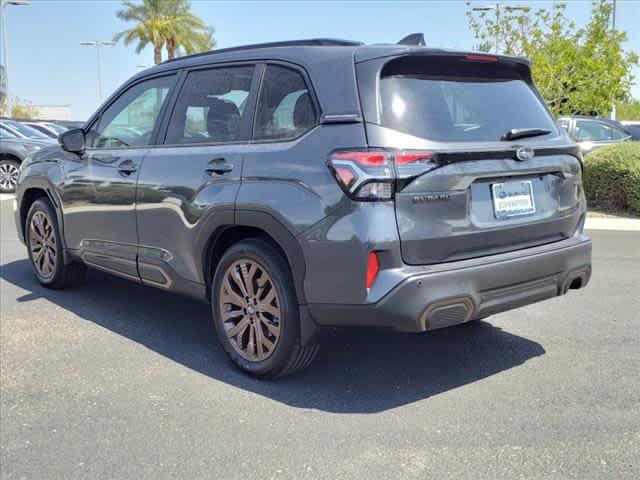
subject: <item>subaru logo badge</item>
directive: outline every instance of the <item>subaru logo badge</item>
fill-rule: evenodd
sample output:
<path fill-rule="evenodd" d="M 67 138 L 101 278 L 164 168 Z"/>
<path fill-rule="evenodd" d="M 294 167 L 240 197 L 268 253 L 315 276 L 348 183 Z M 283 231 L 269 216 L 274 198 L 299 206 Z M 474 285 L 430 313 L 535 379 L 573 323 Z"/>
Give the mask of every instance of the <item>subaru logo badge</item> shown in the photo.
<path fill-rule="evenodd" d="M 522 146 L 517 148 L 516 152 L 516 156 L 517 160 L 521 161 L 525 161 L 531 159 L 534 155 L 534 149 L 531 147 L 526 146 Z"/>

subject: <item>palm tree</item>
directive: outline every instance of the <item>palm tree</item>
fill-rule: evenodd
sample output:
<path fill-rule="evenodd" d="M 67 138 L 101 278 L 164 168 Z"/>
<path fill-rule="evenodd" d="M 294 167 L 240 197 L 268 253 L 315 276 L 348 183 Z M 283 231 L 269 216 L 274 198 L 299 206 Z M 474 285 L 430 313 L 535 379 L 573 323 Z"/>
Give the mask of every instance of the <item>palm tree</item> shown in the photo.
<path fill-rule="evenodd" d="M 188 54 L 211 49 L 215 43 L 213 39 L 213 30 L 206 25 L 200 18 L 191 13 L 190 0 L 141 0 L 141 2 L 132 0 L 123 0 L 123 8 L 116 13 L 118 18 L 127 22 L 137 22 L 132 28 L 119 33 L 114 38 L 115 42 L 123 39 L 125 46 L 137 41 L 136 52 L 140 53 L 147 45 L 152 45 L 154 50 L 154 62 L 158 65 L 162 60 L 162 50 L 166 46 L 169 58 L 174 58 L 178 49 L 182 47 Z"/>
<path fill-rule="evenodd" d="M 196 53 L 210 50 L 215 47 L 214 31 L 213 27 L 209 27 L 198 17 L 190 11 L 190 0 L 176 0 L 174 8 L 171 17 L 171 22 L 167 27 L 165 34 L 167 54 L 169 59 L 175 58 L 179 51 L 188 54 Z"/>

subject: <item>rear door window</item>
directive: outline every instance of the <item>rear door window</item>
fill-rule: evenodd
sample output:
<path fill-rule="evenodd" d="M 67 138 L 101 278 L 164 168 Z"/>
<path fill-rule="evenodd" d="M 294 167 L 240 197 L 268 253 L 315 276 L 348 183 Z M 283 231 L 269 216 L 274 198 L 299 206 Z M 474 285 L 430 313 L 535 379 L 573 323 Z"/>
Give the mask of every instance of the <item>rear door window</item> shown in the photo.
<path fill-rule="evenodd" d="M 245 116 L 247 112 L 246 105 L 253 77 L 254 66 L 240 66 L 238 67 L 223 67 L 206 70 L 193 71 L 189 73 L 179 95 L 169 123 L 165 143 L 174 144 L 224 143 L 243 140 L 245 136 L 242 127 L 247 120 Z"/>
<path fill-rule="evenodd" d="M 588 120 L 576 120 L 576 141 L 609 141 L 615 139 L 624 137 L 620 131 L 609 125 L 600 122 Z"/>
<path fill-rule="evenodd" d="M 257 117 L 254 134 L 254 139 L 267 140 L 284 140 L 296 138 L 315 126 L 316 122 L 316 113 L 310 93 L 301 74 L 297 71 L 289 68 L 277 65 L 268 65 L 264 77 L 257 109 Z"/>
<path fill-rule="evenodd" d="M 457 59 L 434 59 L 417 57 L 409 60 L 392 61 L 383 68 L 380 81 L 380 116 L 382 125 L 414 136 L 441 142 L 498 141 L 508 130 L 520 128 L 543 128 L 556 132 L 553 120 L 540 99 L 526 81 L 520 77 L 515 69 L 493 64 L 475 64 Z"/>

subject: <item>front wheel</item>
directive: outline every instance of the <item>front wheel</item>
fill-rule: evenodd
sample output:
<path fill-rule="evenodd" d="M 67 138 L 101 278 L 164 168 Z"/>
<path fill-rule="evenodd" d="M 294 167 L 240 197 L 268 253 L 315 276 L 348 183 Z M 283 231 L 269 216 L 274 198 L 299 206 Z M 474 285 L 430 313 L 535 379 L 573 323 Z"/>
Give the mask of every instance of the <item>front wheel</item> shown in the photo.
<path fill-rule="evenodd" d="M 317 345 L 302 346 L 300 342 L 300 326 L 297 300 L 288 264 L 281 254 L 269 243 L 260 239 L 248 239 L 235 244 L 226 251 L 217 266 L 212 285 L 212 305 L 214 321 L 218 336 L 225 350 L 235 365 L 253 376 L 271 378 L 286 376 L 304 368 L 310 364 L 319 349 Z"/>
<path fill-rule="evenodd" d="M 81 283 L 85 279 L 86 273 L 86 265 L 74 262 L 65 265 L 60 234 L 55 211 L 47 199 L 42 198 L 35 201 L 31 206 L 28 212 L 25 227 L 25 236 L 30 260 L 35 274 L 39 282 L 44 286 L 50 288 L 63 288 Z"/>

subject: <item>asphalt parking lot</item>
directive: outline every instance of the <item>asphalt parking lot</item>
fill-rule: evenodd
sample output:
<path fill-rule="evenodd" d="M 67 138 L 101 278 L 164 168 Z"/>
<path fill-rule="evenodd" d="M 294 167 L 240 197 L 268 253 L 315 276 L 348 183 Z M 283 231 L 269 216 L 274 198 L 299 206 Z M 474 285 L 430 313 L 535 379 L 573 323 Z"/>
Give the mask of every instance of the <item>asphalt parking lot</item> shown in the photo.
<path fill-rule="evenodd" d="M 455 478 L 640 479 L 640 232 L 594 231 L 594 274 L 588 289 L 471 324 L 420 335 L 361 330 L 328 331 L 319 357 L 309 369 L 296 377 L 272 383 L 255 381 L 233 370 L 215 339 L 206 305 L 92 271 L 87 285 L 68 291 L 49 291 L 40 287 L 32 276 L 23 245 L 17 242 L 10 201 L 1 201 L 0 442 L 0 478 L 58 478 L 357 479 Z"/>

